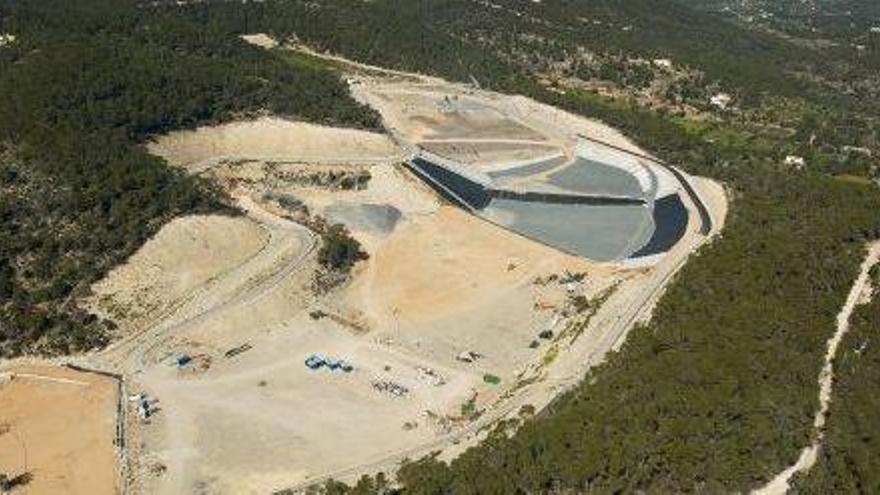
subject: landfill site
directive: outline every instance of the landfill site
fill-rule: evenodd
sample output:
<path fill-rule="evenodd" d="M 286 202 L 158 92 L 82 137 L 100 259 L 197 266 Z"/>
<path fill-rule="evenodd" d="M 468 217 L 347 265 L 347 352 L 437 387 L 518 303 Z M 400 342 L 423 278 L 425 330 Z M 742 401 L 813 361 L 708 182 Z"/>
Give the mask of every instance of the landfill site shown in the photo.
<path fill-rule="evenodd" d="M 345 62 L 352 95 L 381 113 L 387 134 L 326 127 L 268 117 L 158 136 L 146 148 L 172 165 L 215 182 L 232 197 L 243 214 L 188 216 L 172 220 L 131 258 L 93 286 L 89 309 L 118 323 L 116 340 L 104 351 L 70 360 L 84 368 L 109 371 L 112 377 L 65 370 L 64 380 L 103 383 L 74 429 L 90 427 L 92 436 L 54 444 L 56 450 L 100 444 L 90 465 L 107 467 L 97 485 L 68 493 L 246 494 L 297 491 L 328 478 L 349 481 L 437 452 L 446 461 L 482 439 L 500 420 L 524 419 L 543 408 L 621 344 L 635 323 L 647 319 L 662 290 L 693 251 L 722 230 L 727 207 L 723 186 L 658 161 L 610 127 L 530 100 L 418 75 L 386 71 Z M 343 279 L 328 283 L 317 260 L 321 242 L 315 223 L 344 224 L 368 255 Z M 61 387 L 65 382 L 45 382 L 27 375 L 52 375 L 62 369 L 44 363 L 42 371 L 26 368 L 4 370 L 14 387 Z M 9 384 L 0 384 L 0 408 L 21 408 Z M 0 464 L 20 462 L 8 449 L 0 448 Z M 54 463 L 64 452 L 44 455 L 44 463 Z"/>

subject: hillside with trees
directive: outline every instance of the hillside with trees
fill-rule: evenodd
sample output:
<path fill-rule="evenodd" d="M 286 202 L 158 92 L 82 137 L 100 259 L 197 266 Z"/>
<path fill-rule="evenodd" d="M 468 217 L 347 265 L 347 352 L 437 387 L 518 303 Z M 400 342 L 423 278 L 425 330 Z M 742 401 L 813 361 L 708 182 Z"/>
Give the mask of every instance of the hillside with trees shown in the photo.
<path fill-rule="evenodd" d="M 872 181 L 878 174 L 878 86 L 880 43 L 868 36 L 857 50 L 838 41 L 831 45 L 773 26 L 755 30 L 736 19 L 670 0 L 542 0 L 431 0 L 203 2 L 181 7 L 105 0 L 0 1 L 0 30 L 17 35 L 15 44 L 0 48 L 0 141 L 3 145 L 0 203 L 0 292 L 3 296 L 0 345 L 5 354 L 34 350 L 61 352 L 102 344 L 102 327 L 69 302 L 93 280 L 127 255 L 166 220 L 177 213 L 230 209 L 210 184 L 178 175 L 136 145 L 150 134 L 267 110 L 314 120 L 374 128 L 377 117 L 349 100 L 337 74 L 297 68 L 237 41 L 237 34 L 262 31 L 365 62 L 468 82 L 472 76 L 491 90 L 522 94 L 616 126 L 652 153 L 691 172 L 724 181 L 733 205 L 723 235 L 690 259 L 660 302 L 650 323 L 634 330 L 620 351 L 510 437 L 498 433 L 449 464 L 416 458 L 398 473 L 401 493 L 428 493 L 745 492 L 792 463 L 809 439 L 824 348 L 869 239 L 880 238 L 880 195 Z M 802 486 L 805 491 L 869 483 L 873 450 L 861 450 L 864 414 L 873 404 L 842 391 L 842 404 L 854 403 L 852 415 L 832 409 L 829 438 L 834 452 Z M 841 379 L 868 392 L 876 367 L 865 358 Z M 364 480 L 354 489 L 331 482 L 329 493 L 381 491 L 382 477 Z M 860 323 L 845 347 L 849 361 L 872 325 Z M 734 104 L 725 110 L 706 103 L 715 92 L 730 93 Z M 835 24 L 837 40 L 864 35 Z M 805 168 L 785 163 L 788 155 L 804 157 Z M 653 63 L 657 58 L 671 60 L 673 74 Z"/>
<path fill-rule="evenodd" d="M 880 298 L 876 293 L 880 283 L 880 264 L 874 270 L 874 295 L 871 303 L 857 307 L 850 319 L 850 330 L 843 340 L 834 363 L 835 374 L 834 393 L 829 412 L 828 426 L 816 465 L 805 475 L 800 476 L 793 484 L 795 493 L 802 494 L 854 493 L 875 493 L 880 491 L 880 458 L 877 454 L 880 449 L 880 420 L 877 415 L 880 405 L 880 398 L 873 392 L 880 381 L 880 347 L 877 342 L 880 325 Z"/>
<path fill-rule="evenodd" d="M 676 115 L 723 120 L 751 134 L 771 134 L 779 138 L 778 155 L 803 157 L 812 169 L 841 177 L 879 180 L 880 80 L 875 69 L 880 63 L 880 34 L 871 34 L 871 17 L 818 15 L 809 32 L 784 24 L 790 31 L 745 24 L 728 12 L 714 13 L 711 2 L 688 3 L 673 1 L 643 0 L 574 2 L 558 0 L 537 3 L 526 0 L 487 2 L 459 0 L 405 2 L 401 0 L 359 3 L 328 1 L 277 0 L 258 4 L 200 7 L 204 14 L 236 31 L 269 31 L 281 39 L 299 40 L 316 49 L 342 54 L 360 61 L 470 82 L 472 76 L 484 86 L 501 91 L 531 94 L 536 85 L 556 93 L 576 89 L 637 102 L 641 106 Z M 729 108 L 717 108 L 710 103 L 712 95 L 727 94 L 733 99 Z"/>
<path fill-rule="evenodd" d="M 14 34 L 15 41 L 0 47 L 0 357 L 34 352 L 56 354 L 94 348 L 105 344 L 113 322 L 102 322 L 78 308 L 77 301 L 93 282 L 132 253 L 170 218 L 187 213 L 235 211 L 210 183 L 175 172 L 161 160 L 147 154 L 140 144 L 150 136 L 176 129 L 269 113 L 315 122 L 374 129 L 379 127 L 378 115 L 354 101 L 338 75 L 320 68 L 299 67 L 239 40 L 236 34 L 197 12 L 125 0 L 1 0 L 0 5 L 0 33 Z"/>

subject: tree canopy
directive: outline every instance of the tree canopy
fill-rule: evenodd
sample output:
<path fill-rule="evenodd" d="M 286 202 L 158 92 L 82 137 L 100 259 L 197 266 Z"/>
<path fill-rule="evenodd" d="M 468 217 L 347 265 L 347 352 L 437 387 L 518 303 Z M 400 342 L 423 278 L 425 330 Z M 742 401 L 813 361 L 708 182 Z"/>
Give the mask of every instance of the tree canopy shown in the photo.
<path fill-rule="evenodd" d="M 104 345 L 111 323 L 98 321 L 75 304 L 93 282 L 133 252 L 169 219 L 184 213 L 235 212 L 214 185 L 171 169 L 161 159 L 148 155 L 140 144 L 154 134 L 269 112 L 294 119 L 372 129 L 380 128 L 378 114 L 354 101 L 338 74 L 322 68 L 291 64 L 289 59 L 242 42 L 235 31 L 212 19 L 209 3 L 183 7 L 123 0 L 0 0 L 0 33 L 13 33 L 15 41 L 0 48 L 0 357 L 26 352 L 63 353 Z"/>

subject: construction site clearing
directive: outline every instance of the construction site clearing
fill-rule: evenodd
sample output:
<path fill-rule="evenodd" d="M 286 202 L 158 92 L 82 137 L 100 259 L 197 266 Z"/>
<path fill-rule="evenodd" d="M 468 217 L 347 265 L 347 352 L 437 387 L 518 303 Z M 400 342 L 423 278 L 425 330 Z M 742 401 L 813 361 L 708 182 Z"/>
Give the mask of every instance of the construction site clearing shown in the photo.
<path fill-rule="evenodd" d="M 10 493 L 25 493 L 31 495 L 69 494 L 73 495 L 112 494 L 118 492 L 117 459 L 117 429 L 118 383 L 114 378 L 97 374 L 78 371 L 62 367 L 39 365 L 16 365 L 0 369 L 0 471 L 12 486 Z"/>
<path fill-rule="evenodd" d="M 233 197 L 245 215 L 233 218 L 214 215 L 177 218 L 91 290 L 90 309 L 120 322 L 116 342 L 100 353 L 72 358 L 77 363 L 122 374 L 127 406 L 120 481 L 124 493 L 269 493 L 284 489 L 298 490 L 329 477 L 348 481 L 377 471 L 393 472 L 400 462 L 439 451 L 448 460 L 479 440 L 500 420 L 520 417 L 520 410 L 540 410 L 621 344 L 632 324 L 648 318 L 658 296 L 688 255 L 722 229 L 727 206 L 722 186 L 658 162 L 610 127 L 518 96 L 507 96 L 427 77 L 348 65 L 352 94 L 381 113 L 389 135 L 296 123 L 270 117 L 156 137 L 147 148 L 173 165 L 215 181 Z M 311 229 L 318 217 L 345 225 L 368 253 L 340 283 L 317 289 L 319 238 Z M 0 384 L 0 399 L 16 391 Z"/>

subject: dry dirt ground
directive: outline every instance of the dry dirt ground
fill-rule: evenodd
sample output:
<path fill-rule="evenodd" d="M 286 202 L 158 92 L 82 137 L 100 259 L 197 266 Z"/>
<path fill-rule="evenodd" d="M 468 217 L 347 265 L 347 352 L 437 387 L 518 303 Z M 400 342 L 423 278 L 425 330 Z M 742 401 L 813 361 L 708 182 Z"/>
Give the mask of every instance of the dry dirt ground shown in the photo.
<path fill-rule="evenodd" d="M 559 156 L 564 150 L 559 147 L 540 143 L 518 142 L 433 141 L 427 142 L 423 141 L 419 145 L 424 149 L 435 154 L 453 159 L 457 162 L 482 167 L 490 170 L 502 165 L 506 165 L 510 163 L 538 161 L 547 156 Z"/>
<path fill-rule="evenodd" d="M 356 82 L 353 91 L 386 114 L 400 114 L 390 138 L 374 134 L 266 119 L 176 133 L 156 139 L 148 148 L 178 167 L 213 178 L 239 202 L 244 217 L 188 217 L 171 222 L 124 265 L 94 287 L 93 306 L 119 316 L 121 339 L 89 362 L 126 373 L 131 391 L 158 399 L 158 413 L 130 430 L 132 493 L 265 493 L 332 475 L 344 479 L 394 467 L 405 456 L 416 458 L 440 448 L 447 458 L 478 439 L 495 420 L 516 415 L 522 405 L 542 407 L 622 341 L 632 322 L 643 316 L 674 272 L 705 238 L 698 234 L 693 208 L 687 237 L 653 268 L 598 263 L 560 253 L 445 204 L 399 163 L 409 154 L 412 141 L 445 145 L 467 139 L 470 152 L 483 146 L 489 162 L 574 153 L 578 132 L 587 132 L 623 147 L 632 147 L 617 131 L 527 100 L 474 91 L 432 79 L 394 78 Z M 316 215 L 328 216 L 340 211 L 371 257 L 357 265 L 349 282 L 321 296 L 312 290 L 317 245 L 313 235 L 294 221 Z M 369 175 L 365 186 L 346 189 L 303 178 L 327 173 Z M 718 226 L 727 207 L 723 191 L 713 183 L 698 181 Z M 303 361 L 313 353 L 350 362 L 354 371 L 308 370 Z M 398 215 L 380 230 L 371 224 L 376 209 Z M 446 98 L 468 111 L 455 118 L 436 106 Z M 176 361 L 186 355 L 194 360 L 180 368 Z M 577 308 L 589 300 L 593 309 Z"/>
<path fill-rule="evenodd" d="M 32 495 L 97 495 L 117 493 L 116 456 L 114 443 L 117 387 L 112 379 L 62 368 L 46 366 L 21 366 L 0 371 L 0 472 L 15 475 L 20 474 L 25 467 L 33 476 L 32 481 L 13 492 Z"/>
<path fill-rule="evenodd" d="M 450 158 L 486 169 L 495 169 L 500 164 L 536 160 L 558 153 L 572 157 L 578 144 L 577 134 L 583 134 L 633 152 L 648 155 L 616 130 L 597 121 L 570 114 L 521 96 L 512 96 L 477 90 L 464 85 L 447 83 L 429 78 L 405 81 L 381 77 L 361 76 L 353 79 L 352 91 L 354 96 L 362 102 L 376 108 L 382 115 L 395 137 Z"/>
<path fill-rule="evenodd" d="M 484 407 L 516 382 L 522 362 L 537 359 L 544 350 L 528 348 L 567 295 L 560 284 L 534 285 L 535 278 L 571 271 L 590 271 L 589 292 L 598 292 L 614 278 L 613 269 L 555 252 L 448 206 L 441 206 L 436 197 L 397 166 L 371 166 L 372 178 L 366 190 L 337 192 L 293 185 L 277 188 L 301 198 L 315 211 L 342 199 L 350 203 L 390 204 L 403 213 L 400 223 L 384 237 L 358 233 L 372 257 L 357 268 L 352 283 L 326 298 L 315 298 L 306 290 L 307 273 L 287 279 L 251 305 L 222 305 L 211 319 L 190 326 L 150 352 L 135 385 L 160 401 L 162 409 L 153 423 L 142 427 L 145 467 L 163 465 L 166 474 L 143 480 L 144 490 L 178 494 L 198 488 L 209 493 L 262 493 L 324 473 L 393 454 L 431 440 L 465 423 L 461 407 L 471 401 L 474 409 Z M 302 362 L 312 353 L 345 359 L 356 367 L 351 374 L 307 370 Z M 211 366 L 205 371 L 177 370 L 172 359 L 183 354 L 206 356 Z M 402 398 L 374 389 L 373 382 L 395 383 L 409 390 Z M 461 363 L 455 356 L 470 350 L 485 356 L 474 363 Z M 224 358 L 224 351 L 248 343 L 252 349 L 234 358 Z M 313 320 L 307 313 L 318 308 L 336 317 Z M 236 189 L 262 191 L 265 184 L 258 180 Z M 483 382 L 487 372 L 501 378 L 500 387 Z M 214 172 L 229 178 L 234 171 L 223 165 Z M 535 312 L 536 303 L 546 309 Z"/>
<path fill-rule="evenodd" d="M 123 265 L 119 266 L 93 287 L 92 310 L 126 326 L 134 326 L 153 315 L 166 312 L 171 304 L 212 279 L 230 271 L 268 247 L 269 235 L 258 223 L 246 217 L 230 217 L 212 215 L 180 217 L 170 222 Z"/>
<path fill-rule="evenodd" d="M 359 130 L 331 128 L 323 126 L 268 117 L 264 117 L 256 120 L 240 122 L 159 136 L 146 147 L 150 152 L 164 158 L 172 165 L 182 166 L 192 173 L 198 173 L 215 164 L 243 159 L 296 162 L 316 162 L 325 163 L 353 161 L 363 162 L 400 160 L 400 151 L 387 136 Z"/>

